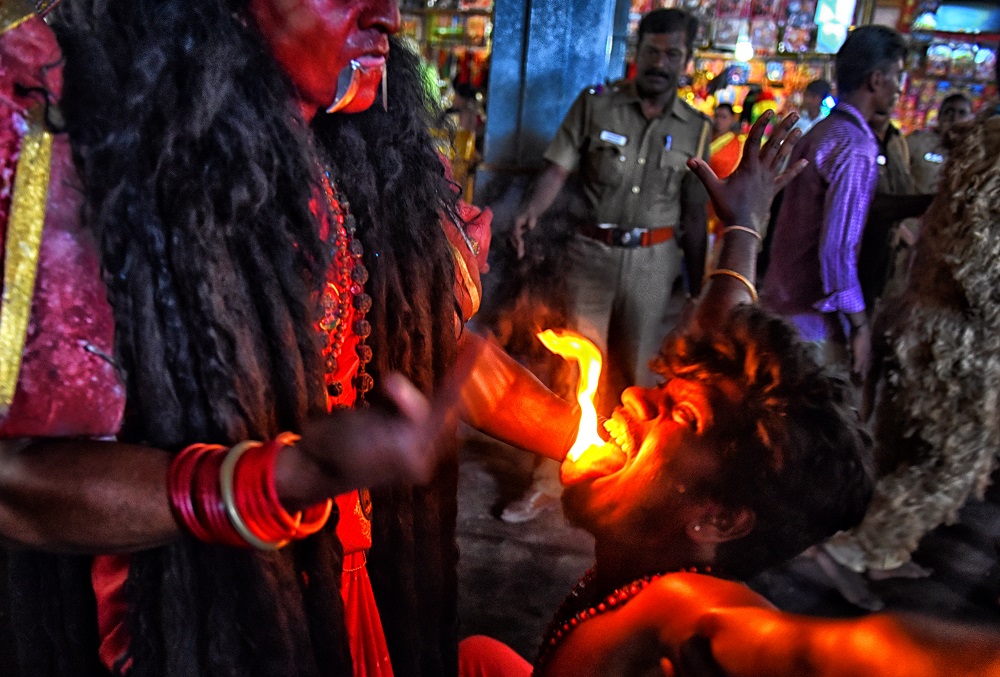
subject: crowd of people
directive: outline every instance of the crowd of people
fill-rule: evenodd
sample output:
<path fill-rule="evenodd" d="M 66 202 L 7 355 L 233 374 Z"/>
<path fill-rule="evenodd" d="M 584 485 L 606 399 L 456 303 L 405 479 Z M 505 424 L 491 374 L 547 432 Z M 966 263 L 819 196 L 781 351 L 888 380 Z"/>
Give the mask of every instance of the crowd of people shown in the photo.
<path fill-rule="evenodd" d="M 709 675 L 795 674 L 805 652 L 816 674 L 842 674 L 884 664 L 922 666 L 926 675 L 998 673 L 999 638 L 887 615 L 837 626 L 783 616 L 738 582 L 811 547 L 854 572 L 903 566 L 922 533 L 950 517 L 990 476 L 997 452 L 995 322 L 989 228 L 996 213 L 996 120 L 948 134 L 924 158 L 953 154 L 941 173 L 942 192 L 926 216 L 902 302 L 884 320 L 867 306 L 856 266 L 866 212 L 880 178 L 878 157 L 899 88 L 905 46 L 890 28 L 859 27 L 837 55 L 837 108 L 803 134 L 798 115 L 759 114 L 725 180 L 709 164 L 713 142 L 726 133 L 675 96 L 690 59 L 698 22 L 681 10 L 656 10 L 639 23 L 636 79 L 581 91 L 545 155 L 547 163 L 515 219 L 512 241 L 519 254 L 531 247 L 531 231 L 572 175 L 589 214 L 570 243 L 570 321 L 611 358 L 600 406 L 609 440 L 574 459 L 565 458 L 579 427 L 579 407 L 557 396 L 510 356 L 465 326 L 481 305 L 492 214 L 464 202 L 430 131 L 435 113 L 417 55 L 394 37 L 401 20 L 394 0 L 4 0 L 0 14 L 0 218 L 5 246 L 0 341 L 0 530 L 6 549 L 8 624 L 19 675 L 292 675 L 634 675 L 658 669 Z M 458 644 L 455 426 L 457 420 L 553 462 L 567 516 L 595 537 L 596 562 L 557 612 L 533 666 L 485 637 Z M 823 650 L 809 635 L 884 638 L 880 656 Z M 664 313 L 678 275 L 689 296 L 684 322 L 663 341 Z M 775 196 L 784 189 L 758 305 L 757 256 Z M 765 620 L 798 641 L 733 641 Z M 709 199 L 720 245 L 706 272 Z M 961 646 L 964 664 L 946 661 L 952 647 Z"/>

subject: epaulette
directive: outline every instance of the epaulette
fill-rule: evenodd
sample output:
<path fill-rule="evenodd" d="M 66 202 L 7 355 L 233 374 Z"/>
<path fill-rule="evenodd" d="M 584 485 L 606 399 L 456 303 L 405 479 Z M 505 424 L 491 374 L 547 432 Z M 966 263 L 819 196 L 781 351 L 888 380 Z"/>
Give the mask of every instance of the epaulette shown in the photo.
<path fill-rule="evenodd" d="M 713 122 L 712 118 L 708 115 L 702 111 L 696 108 L 687 102 L 682 99 L 680 103 L 685 106 L 705 123 L 712 124 Z"/>

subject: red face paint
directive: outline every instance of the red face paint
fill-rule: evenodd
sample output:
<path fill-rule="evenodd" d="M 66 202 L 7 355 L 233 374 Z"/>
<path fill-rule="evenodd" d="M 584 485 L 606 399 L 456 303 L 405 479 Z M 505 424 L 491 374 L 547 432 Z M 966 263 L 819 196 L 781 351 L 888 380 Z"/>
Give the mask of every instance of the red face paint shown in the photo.
<path fill-rule="evenodd" d="M 338 91 L 338 83 L 345 68 L 350 72 L 352 60 L 364 71 L 351 79 L 350 86 L 355 88 L 350 104 L 341 107 L 340 112 L 357 112 L 370 106 L 376 98 L 389 47 L 388 36 L 399 30 L 400 20 L 397 0 L 251 0 L 249 8 L 266 44 L 294 86 L 308 118 L 318 110 L 330 108 L 347 90 Z"/>

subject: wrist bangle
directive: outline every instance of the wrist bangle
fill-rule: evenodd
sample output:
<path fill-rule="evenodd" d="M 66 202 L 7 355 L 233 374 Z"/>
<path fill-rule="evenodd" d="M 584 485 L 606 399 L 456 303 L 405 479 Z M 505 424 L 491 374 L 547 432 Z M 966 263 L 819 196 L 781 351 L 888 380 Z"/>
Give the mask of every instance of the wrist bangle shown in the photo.
<path fill-rule="evenodd" d="M 748 291 L 753 303 L 758 302 L 758 293 L 753 283 L 746 277 L 735 271 L 727 269 L 717 269 L 709 275 L 710 278 L 722 275 L 731 277 L 736 279 L 743 283 Z"/>
<path fill-rule="evenodd" d="M 232 447 L 226 454 L 220 466 L 219 473 L 219 483 L 222 499 L 229 521 L 246 543 L 259 550 L 275 550 L 279 549 L 288 543 L 289 539 L 269 541 L 259 536 L 247 525 L 236 505 L 234 486 L 236 467 L 244 453 L 250 449 L 262 446 L 260 442 L 246 441 Z"/>
<path fill-rule="evenodd" d="M 723 231 L 723 236 L 724 236 L 731 232 L 735 231 L 744 232 L 752 235 L 760 242 L 762 238 L 761 234 L 756 230 L 749 227 L 736 225 L 726 227 Z"/>
<path fill-rule="evenodd" d="M 307 537 L 325 527 L 333 507 L 332 499 L 291 515 L 281 505 L 275 485 L 275 461 L 279 450 L 294 443 L 300 438 L 292 433 L 282 433 L 274 440 L 265 443 L 245 441 L 229 449 L 220 445 L 194 444 L 183 450 L 172 462 L 168 476 L 168 489 L 171 510 L 177 521 L 193 536 L 202 542 L 242 547 L 252 547 L 263 550 L 276 550 L 291 541 Z"/>

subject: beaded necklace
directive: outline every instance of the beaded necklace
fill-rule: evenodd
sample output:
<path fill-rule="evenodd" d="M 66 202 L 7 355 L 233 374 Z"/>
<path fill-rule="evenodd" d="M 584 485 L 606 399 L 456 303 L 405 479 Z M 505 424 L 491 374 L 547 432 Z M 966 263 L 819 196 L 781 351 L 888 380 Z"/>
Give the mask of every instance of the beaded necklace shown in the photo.
<path fill-rule="evenodd" d="M 338 361 L 346 339 L 347 323 L 352 307 L 354 319 L 351 327 L 358 340 L 355 350 L 359 359 L 359 368 L 353 382 L 357 395 L 357 405 L 364 405 L 365 394 L 371 390 L 374 384 L 372 376 L 365 370 L 372 357 L 371 348 L 365 342 L 371 331 L 370 323 L 364 317 L 371 308 L 372 299 L 363 289 L 369 277 L 362 259 L 363 246 L 356 236 L 356 219 L 350 211 L 349 203 L 340 192 L 328 172 L 323 171 L 323 185 L 329 216 L 329 227 L 325 238 L 330 249 L 331 263 L 327 270 L 327 279 L 320 297 L 320 319 L 316 325 L 326 340 L 323 351 L 325 378 L 328 396 L 335 398 L 343 394 L 343 385 L 338 379 Z"/>
<path fill-rule="evenodd" d="M 656 580 L 669 573 L 711 573 L 711 567 L 703 569 L 693 567 L 645 576 L 618 588 L 594 605 L 588 605 L 588 599 L 593 598 L 594 592 L 590 589 L 596 578 L 596 567 L 591 567 L 581 578 L 560 606 L 546 630 L 535 661 L 535 668 L 541 667 L 564 638 L 581 623 L 588 619 L 624 605 Z"/>

